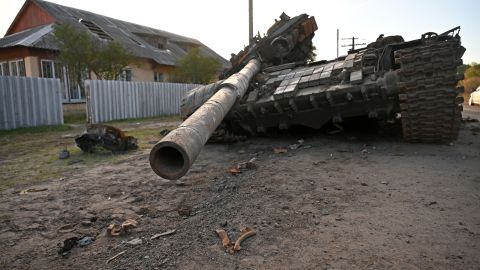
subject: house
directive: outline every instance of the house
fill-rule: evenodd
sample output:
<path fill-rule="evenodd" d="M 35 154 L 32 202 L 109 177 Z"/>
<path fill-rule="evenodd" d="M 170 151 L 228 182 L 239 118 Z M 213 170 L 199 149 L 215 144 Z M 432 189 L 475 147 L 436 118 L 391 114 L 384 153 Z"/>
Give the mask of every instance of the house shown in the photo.
<path fill-rule="evenodd" d="M 198 47 L 203 55 L 218 59 L 223 68 L 228 68 L 230 63 L 198 40 L 164 31 L 99 15 L 94 13 L 40 0 L 27 0 L 11 24 L 4 38 L 0 38 L 0 76 L 19 76 L 59 78 L 64 86 L 63 97 L 64 102 L 72 102 L 85 99 L 85 95 L 82 89 L 69 83 L 65 66 L 57 60 L 58 54 L 58 48 L 54 42 L 53 27 L 56 24 L 68 23 L 76 28 L 88 31 L 95 38 L 102 40 L 116 40 L 133 55 L 134 62 L 127 67 L 120 78 L 124 80 L 141 81 L 169 81 L 178 60 L 186 54 L 189 49 Z"/>

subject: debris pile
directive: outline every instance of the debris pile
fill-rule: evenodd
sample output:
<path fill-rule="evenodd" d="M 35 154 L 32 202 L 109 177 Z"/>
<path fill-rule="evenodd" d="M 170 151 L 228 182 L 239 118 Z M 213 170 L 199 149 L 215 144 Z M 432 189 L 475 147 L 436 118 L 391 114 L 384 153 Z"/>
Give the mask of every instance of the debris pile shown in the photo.
<path fill-rule="evenodd" d="M 75 140 L 76 144 L 82 151 L 90 153 L 95 151 L 95 149 L 99 146 L 107 150 L 114 152 L 121 152 L 138 148 L 137 139 L 131 136 L 126 136 L 123 131 L 115 127 L 107 125 L 99 124 L 92 124 L 87 126 L 86 132 L 80 136 L 76 137 Z"/>

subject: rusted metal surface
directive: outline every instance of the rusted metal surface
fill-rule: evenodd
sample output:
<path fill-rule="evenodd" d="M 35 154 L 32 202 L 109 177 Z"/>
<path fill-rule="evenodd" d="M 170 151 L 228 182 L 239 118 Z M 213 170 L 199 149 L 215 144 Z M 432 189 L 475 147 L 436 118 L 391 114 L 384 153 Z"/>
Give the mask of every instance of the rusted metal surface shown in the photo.
<path fill-rule="evenodd" d="M 314 18 L 304 14 L 291 18 L 284 13 L 281 13 L 280 20 L 276 20 L 275 24 L 269 28 L 265 37 L 258 36 L 254 37 L 254 43 L 246 47 L 236 55 L 232 54 L 230 61 L 233 67 L 221 77 L 227 77 L 236 72 L 251 59 L 256 58 L 261 60 L 264 66 L 270 66 L 299 61 L 304 63 L 308 60 L 308 55 L 312 50 L 312 40 L 317 26 Z"/>
<path fill-rule="evenodd" d="M 126 136 L 123 131 L 115 127 L 107 125 L 99 124 L 92 124 L 87 126 L 85 133 L 75 139 L 77 146 L 85 152 L 94 152 L 97 147 L 101 147 L 105 149 L 109 150 L 113 152 L 120 152 L 138 148 L 137 147 L 137 139 L 131 136 Z"/>
<path fill-rule="evenodd" d="M 183 176 L 188 170 L 211 135 L 222 121 L 231 108 L 238 99 L 243 97 L 253 77 L 257 74 L 260 69 L 260 61 L 253 59 L 239 72 L 234 74 L 228 78 L 220 85 L 220 89 L 175 130 L 173 130 L 158 143 L 154 147 L 151 152 L 149 158 L 152 169 L 160 176 L 167 179 L 177 179 Z"/>

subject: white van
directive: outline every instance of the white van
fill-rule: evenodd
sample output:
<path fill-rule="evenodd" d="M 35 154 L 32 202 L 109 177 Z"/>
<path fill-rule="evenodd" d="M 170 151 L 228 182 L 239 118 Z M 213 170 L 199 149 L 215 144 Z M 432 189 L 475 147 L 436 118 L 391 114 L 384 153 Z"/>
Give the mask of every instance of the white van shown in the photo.
<path fill-rule="evenodd" d="M 471 106 L 475 104 L 480 105 L 480 85 L 476 90 L 471 93 L 469 101 L 468 105 L 469 104 Z"/>

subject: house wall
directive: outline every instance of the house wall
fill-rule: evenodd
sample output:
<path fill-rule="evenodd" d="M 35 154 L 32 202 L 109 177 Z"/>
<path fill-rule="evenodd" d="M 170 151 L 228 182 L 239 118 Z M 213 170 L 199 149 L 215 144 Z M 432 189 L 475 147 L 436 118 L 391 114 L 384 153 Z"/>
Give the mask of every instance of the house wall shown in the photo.
<path fill-rule="evenodd" d="M 29 77 L 41 77 L 41 74 L 39 62 L 39 57 L 33 56 L 28 56 L 24 58 L 25 68 L 26 76 Z"/>
<path fill-rule="evenodd" d="M 24 59 L 26 75 L 28 77 L 41 77 L 41 60 L 56 60 L 59 54 L 50 50 L 45 50 L 32 48 L 18 47 L 11 47 L 9 48 L 0 48 L 0 62 L 18 59 Z M 175 66 L 159 65 L 148 59 L 138 58 L 126 68 L 132 69 L 132 81 L 154 81 L 154 72 L 164 73 L 164 80 L 167 82 L 172 79 L 172 75 L 175 70 Z M 97 79 L 93 72 L 91 75 L 91 79 Z"/>
<path fill-rule="evenodd" d="M 22 58 L 22 59 L 26 56 L 30 55 L 28 48 L 22 47 L 11 47 L 9 48 L 1 48 L 0 51 L 0 61 L 7 61 Z"/>
<path fill-rule="evenodd" d="M 135 81 L 153 81 L 154 75 L 150 61 L 149 61 L 145 59 L 138 59 L 133 63 L 128 66 L 128 68 L 132 70 L 132 80 Z"/>
<path fill-rule="evenodd" d="M 165 81 L 169 81 L 176 67 L 163 65 L 154 64 L 151 60 L 143 59 L 138 59 L 133 63 L 126 67 L 132 69 L 132 81 L 154 81 L 154 72 L 158 72 L 164 74 Z"/>
<path fill-rule="evenodd" d="M 166 82 L 170 82 L 172 80 L 174 71 L 175 71 L 175 67 L 171 66 L 160 65 L 156 65 L 153 70 L 157 72 L 162 73 L 164 74 L 164 78 Z M 152 79 L 153 81 L 153 76 Z"/>
<path fill-rule="evenodd" d="M 44 11 L 44 10 L 34 3 L 30 1 L 28 1 L 19 13 L 19 17 L 15 18 L 6 35 L 10 35 L 24 30 L 30 28 L 38 26 L 52 23 L 55 21 L 54 18 Z"/>
<path fill-rule="evenodd" d="M 44 59 L 48 59 L 52 60 L 56 59 L 56 55 L 57 55 L 54 51 L 31 48 L 22 47 L 18 46 L 19 47 L 0 48 L 0 62 L 6 61 L 10 61 L 18 59 L 23 59 L 25 64 L 25 72 L 27 77 L 41 77 L 41 69 L 40 60 Z"/>

